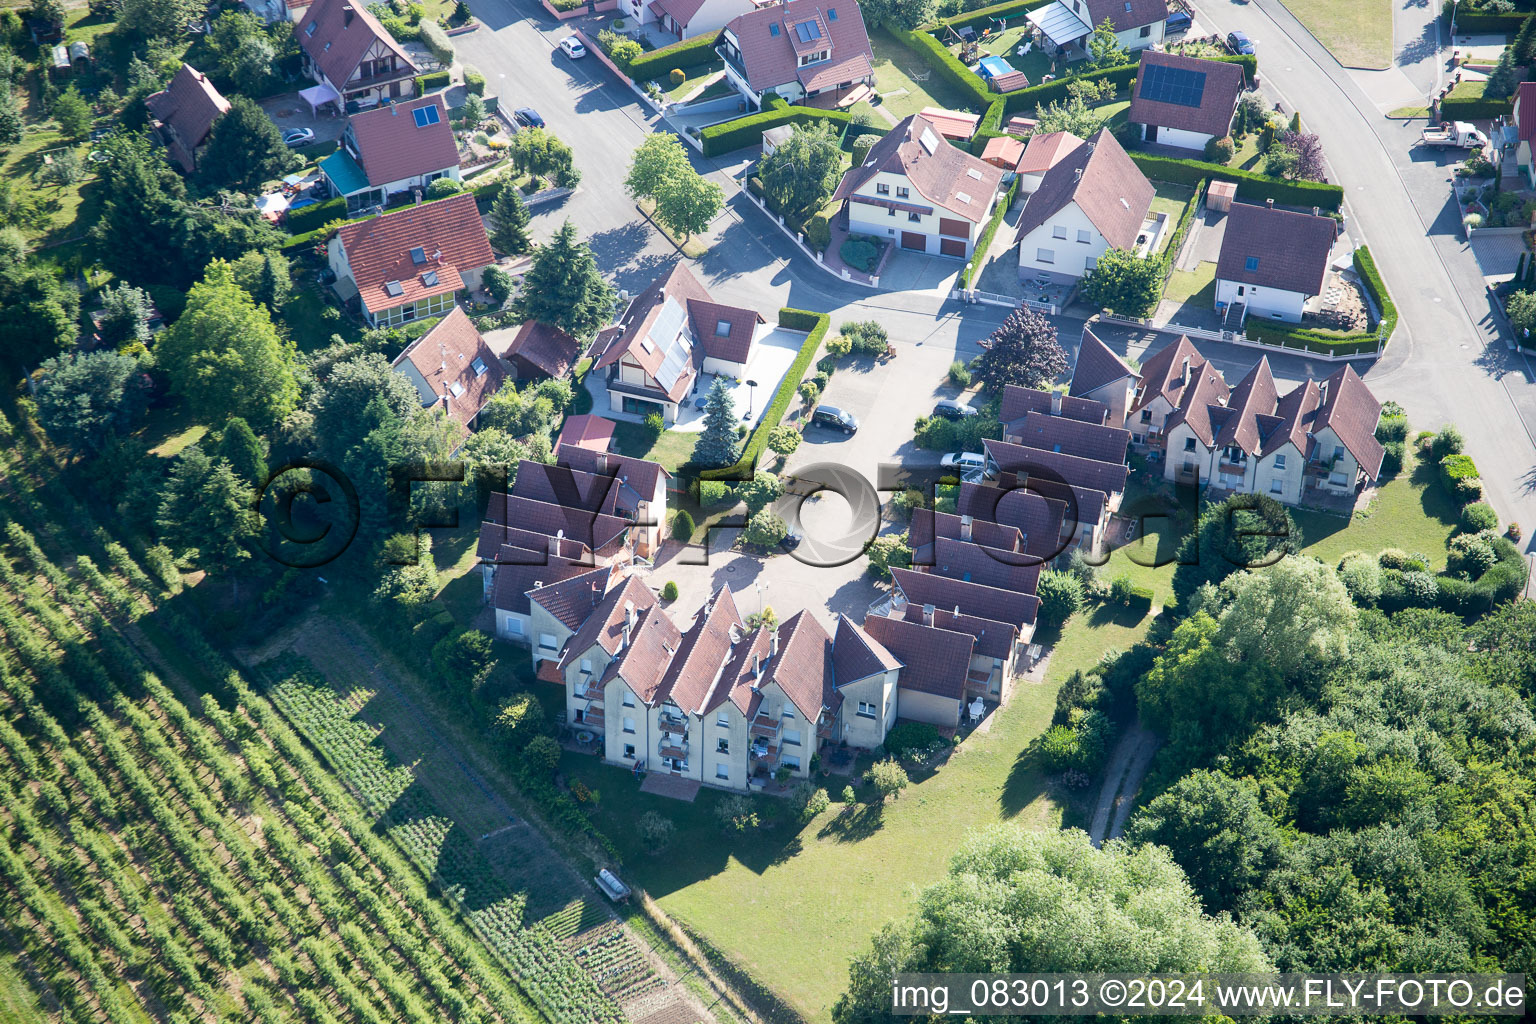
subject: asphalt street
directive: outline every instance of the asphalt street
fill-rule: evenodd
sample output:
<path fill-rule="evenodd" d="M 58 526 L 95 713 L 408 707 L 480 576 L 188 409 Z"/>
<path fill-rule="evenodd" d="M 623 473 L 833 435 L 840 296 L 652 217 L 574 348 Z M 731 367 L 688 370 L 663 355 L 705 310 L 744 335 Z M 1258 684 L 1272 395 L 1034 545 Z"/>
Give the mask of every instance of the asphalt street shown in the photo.
<path fill-rule="evenodd" d="M 1354 79 L 1276 0 L 1201 4 L 1201 21 L 1223 32 L 1240 27 L 1257 41 L 1264 87 L 1322 137 L 1333 179 L 1346 187 L 1351 234 L 1370 243 L 1402 315 L 1399 332 L 1382 360 L 1355 362 L 1380 397 L 1401 402 L 1417 427 L 1432 428 L 1453 421 L 1464 431 L 1501 518 L 1536 523 L 1536 374 L 1524 356 L 1507 351 L 1471 250 L 1462 239 L 1449 185 L 1452 159 L 1413 148 L 1419 125 L 1386 120 Z M 717 298 L 770 312 L 785 305 L 831 313 L 834 321 L 875 318 L 885 325 L 900 354 L 890 368 L 873 369 L 863 381 L 835 377 L 830 402 L 842 385 L 855 391 L 847 403 L 857 415 L 875 417 L 839 457 L 862 471 L 912 453 L 909 421 L 942 392 L 941 377 L 951 358 L 967 358 L 1008 313 L 1005 308 L 956 304 L 931 291 L 876 292 L 839 281 L 812 265 L 736 188 L 742 154 L 712 161 L 693 154 L 695 165 L 726 188 L 727 206 L 694 270 Z M 488 29 L 455 39 L 462 60 L 480 67 L 505 105 L 537 108 L 554 132 L 572 144 L 584 179 L 576 195 L 535 215 L 534 231 L 546 237 L 568 216 L 590 240 L 602 268 L 630 292 L 644 286 L 677 252 L 645 223 L 621 187 L 632 151 L 648 133 L 665 127 L 598 60 L 568 61 L 556 45 L 570 31 L 529 0 L 472 0 L 471 7 Z M 1433 88 L 1439 54 L 1431 13 L 1408 4 L 1396 13 L 1400 69 L 1415 86 Z M 1330 373 L 1331 363 L 1271 354 L 1275 376 L 1287 381 Z M 1210 345 L 1212 356 L 1234 382 L 1258 356 L 1252 350 Z M 1139 359 L 1169 338 L 1141 333 L 1126 336 L 1127 352 Z M 1058 319 L 1064 346 L 1075 348 L 1081 321 Z"/>

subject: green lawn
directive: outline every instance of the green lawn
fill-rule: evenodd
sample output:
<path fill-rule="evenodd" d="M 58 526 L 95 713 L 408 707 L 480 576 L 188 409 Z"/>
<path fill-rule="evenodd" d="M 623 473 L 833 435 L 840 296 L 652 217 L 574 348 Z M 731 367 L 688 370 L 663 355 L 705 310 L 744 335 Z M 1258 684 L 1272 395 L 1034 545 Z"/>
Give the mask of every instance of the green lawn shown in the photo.
<path fill-rule="evenodd" d="M 964 110 L 967 98 L 942 79 L 915 53 L 881 28 L 870 32 L 876 78 L 876 92 L 882 95 L 884 104 L 899 120 L 920 111 L 926 106 Z"/>
<path fill-rule="evenodd" d="M 1286 0 L 1285 6 L 1345 66 L 1380 70 L 1390 67 L 1394 43 L 1393 26 L 1393 9 L 1390 0 Z"/>
<path fill-rule="evenodd" d="M 643 424 L 624 421 L 615 421 L 614 450 L 621 455 L 646 459 L 657 462 L 673 473 L 691 458 L 694 445 L 699 436 L 697 432 L 664 431 L 654 445 L 650 444 L 650 434 Z"/>
<path fill-rule="evenodd" d="M 1055 647 L 1045 684 L 1016 681 L 1012 698 L 986 735 L 972 735 L 943 767 L 918 775 L 900 798 L 881 807 L 861 803 L 848 810 L 837 800 L 848 779 L 834 775 L 824 782 L 835 803 L 806 827 L 779 819 L 756 835 L 723 834 L 713 814 L 722 794 L 705 788 L 692 805 L 639 793 L 632 773 L 578 754 L 565 754 L 561 771 L 601 793 L 594 816 L 600 828 L 619 845 L 628 875 L 711 945 L 720 949 L 810 1020 L 827 1022 L 831 1005 L 846 986 L 848 961 L 884 922 L 907 915 L 916 889 L 938 879 L 967 829 L 1005 820 L 1041 829 L 1058 827 L 1062 813 L 1021 751 L 1050 722 L 1058 682 L 1073 669 L 1092 666 L 1104 652 L 1130 647 L 1151 620 L 1098 609 L 1071 622 Z M 638 817 L 653 809 L 675 822 L 678 833 L 665 854 L 653 854 L 637 832 Z M 759 814 L 783 814 L 780 802 L 758 797 Z"/>
<path fill-rule="evenodd" d="M 1377 496 L 1366 511 L 1355 515 L 1352 520 L 1311 511 L 1296 511 L 1295 518 L 1305 545 L 1303 550 L 1330 564 L 1336 563 L 1345 553 L 1356 550 L 1375 553 L 1390 546 L 1426 555 L 1434 570 L 1445 568 L 1447 542 L 1455 530 L 1460 508 L 1446 493 L 1429 467 L 1420 465 L 1402 473 L 1381 487 Z"/>
<path fill-rule="evenodd" d="M 1163 182 L 1155 182 L 1155 193 L 1151 206 L 1151 211 L 1165 213 L 1169 218 L 1169 226 L 1159 243 L 1158 252 L 1163 251 L 1171 240 L 1176 226 L 1194 197 L 1194 191 L 1192 187 Z"/>
<path fill-rule="evenodd" d="M 1099 571 L 1102 579 L 1111 580 L 1123 575 L 1129 577 L 1135 586 L 1147 588 L 1154 592 L 1154 607 L 1160 607 L 1163 601 L 1172 595 L 1173 561 L 1182 538 L 1193 526 L 1192 517 L 1180 512 L 1172 495 L 1171 486 L 1159 480 L 1151 486 L 1145 473 L 1135 473 L 1130 479 L 1120 507 L 1120 515 L 1137 520 L 1135 539 L 1112 552 L 1108 561 Z"/>
<path fill-rule="evenodd" d="M 51 245 L 81 236 L 94 221 L 100 200 L 91 163 L 84 162 L 84 177 L 74 184 L 63 186 L 41 183 L 40 178 L 46 158 L 68 148 L 84 159 L 90 150 L 89 144 L 65 141 L 56 129 L 29 126 L 18 145 L 7 150 L 0 164 L 0 173 L 8 180 L 26 184 L 48 218 L 35 235 L 43 245 Z"/>
<path fill-rule="evenodd" d="M 1202 261 L 1198 265 L 1196 270 L 1187 272 L 1175 269 L 1170 275 L 1164 291 L 1164 299 L 1185 304 L 1201 305 L 1214 308 L 1216 262 Z"/>
<path fill-rule="evenodd" d="M 672 86 L 669 79 L 665 77 L 655 79 L 655 84 L 661 88 L 668 102 L 676 102 L 699 87 L 702 79 L 720 76 L 723 81 L 723 60 L 716 60 L 703 67 L 691 69 L 682 83 L 676 86 Z"/>

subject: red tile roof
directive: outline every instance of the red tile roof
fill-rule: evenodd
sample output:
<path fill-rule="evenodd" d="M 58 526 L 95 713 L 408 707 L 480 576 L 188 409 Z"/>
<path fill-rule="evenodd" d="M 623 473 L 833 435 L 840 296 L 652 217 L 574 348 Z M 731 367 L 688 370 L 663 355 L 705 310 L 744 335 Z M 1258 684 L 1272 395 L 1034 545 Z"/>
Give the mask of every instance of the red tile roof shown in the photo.
<path fill-rule="evenodd" d="M 651 5 L 652 9 L 659 7 L 665 13 L 670 16 L 677 25 L 684 27 L 688 26 L 693 16 L 704 6 L 705 0 L 657 0 Z"/>
<path fill-rule="evenodd" d="M 743 364 L 748 362 L 757 326 L 765 322 L 764 318 L 755 311 L 706 300 L 688 299 L 686 306 L 695 336 L 701 343 L 706 356 Z M 723 334 L 718 330 L 722 325 L 726 328 Z"/>
<path fill-rule="evenodd" d="M 1063 523 L 1070 524 L 1074 531 L 1081 525 L 1095 525 L 1101 522 L 1107 509 L 1108 497 L 1102 490 L 1063 483 L 1037 475 L 1020 480 L 1010 473 L 1000 473 L 998 485 L 1009 489 L 1027 483 L 1027 490 L 1043 498 L 1061 503 L 1063 510 Z M 1026 549 L 1032 553 L 1045 554 L 1036 549 L 1033 534 L 1026 538 Z M 1001 506 L 1006 512 L 1008 499 Z"/>
<path fill-rule="evenodd" d="M 1096 26 L 1106 18 L 1110 19 L 1117 32 L 1165 21 L 1169 12 L 1166 0 L 1087 0 L 1089 25 Z"/>
<path fill-rule="evenodd" d="M 652 707 L 665 698 L 663 684 L 665 675 L 681 643 L 682 635 L 676 626 L 659 606 L 651 606 L 639 613 L 628 644 L 619 653 L 609 672 L 622 679 L 643 703 Z"/>
<path fill-rule="evenodd" d="M 370 185 L 379 186 L 459 166 L 460 160 L 442 93 L 428 96 L 389 102 L 373 109 L 350 115 L 348 129 L 355 141 L 361 164 Z M 427 107 L 437 107 L 439 120 L 425 126 L 418 126 L 413 111 Z"/>
<path fill-rule="evenodd" d="M 375 42 L 380 42 L 395 55 L 400 70 L 397 74 L 379 77 L 376 82 L 417 75 L 419 71 L 399 44 L 359 0 L 314 0 L 300 20 L 294 22 L 294 31 L 299 44 L 334 87 L 344 90 L 363 59 Z"/>
<path fill-rule="evenodd" d="M 523 323 L 506 351 L 506 359 L 521 358 L 551 377 L 564 377 L 575 363 L 581 351 L 581 343 L 555 326 L 530 320 Z"/>
<path fill-rule="evenodd" d="M 1156 191 L 1108 129 L 1101 129 L 1088 144 L 1080 147 L 1046 171 L 1036 192 L 1030 196 L 1021 216 L 1016 237 L 1021 240 L 1048 221 L 1068 205 L 1074 202 L 1112 248 L 1133 249 Z"/>
<path fill-rule="evenodd" d="M 955 700 L 963 700 L 965 683 L 975 642 L 972 636 L 894 618 L 868 616 L 863 627 L 875 640 L 885 646 L 903 665 L 899 678 L 899 687 Z"/>
<path fill-rule="evenodd" d="M 1346 364 L 1329 377 L 1324 384 L 1325 394 L 1315 420 L 1314 434 L 1330 427 L 1354 457 L 1368 477 L 1373 480 L 1378 477 L 1385 450 L 1374 434 L 1380 418 L 1381 405 L 1352 367 Z"/>
<path fill-rule="evenodd" d="M 908 531 L 908 543 L 914 552 L 914 565 L 932 565 L 932 551 L 927 551 L 927 559 L 918 556 L 918 552 L 928 548 L 937 537 L 958 540 L 968 539 L 985 547 L 1011 552 L 1020 551 L 1023 539 L 1019 530 L 1015 526 L 1002 525 L 990 516 L 978 517 L 971 511 L 962 509 L 960 514 L 943 513 L 928 509 L 914 508 Z M 969 539 L 965 537 L 966 527 L 964 519 L 971 516 Z M 976 487 L 964 483 L 961 487 Z"/>
<path fill-rule="evenodd" d="M 556 443 L 557 453 L 560 446 L 569 446 L 597 452 L 607 452 L 617 427 L 613 421 L 591 414 L 581 414 L 567 417 Z"/>
<path fill-rule="evenodd" d="M 462 275 L 480 270 L 496 261 L 472 194 L 462 193 L 440 200 L 409 207 L 341 227 L 337 233 L 356 285 L 367 309 L 374 311 L 388 309 L 426 297 L 455 291 L 464 287 Z M 402 294 L 391 296 L 385 288 L 387 283 L 398 282 Z M 411 250 L 420 248 L 425 262 L 416 263 Z M 429 284 L 430 275 L 436 275 L 437 284 Z"/>
<path fill-rule="evenodd" d="M 1530 141 L 1536 137 L 1536 82 L 1522 82 L 1518 85 L 1514 101 L 1514 113 L 1516 118 L 1518 138 L 1522 141 Z"/>
<path fill-rule="evenodd" d="M 619 649 L 628 606 L 632 605 L 637 613 L 656 605 L 656 595 L 637 577 L 631 575 L 614 584 L 605 592 L 597 606 L 587 616 L 568 644 L 561 665 L 562 670 L 575 663 L 595 644 L 611 656 Z"/>
<path fill-rule="evenodd" d="M 1068 502 L 1024 489 L 1005 490 L 999 487 L 962 482 L 957 503 L 958 510 L 981 521 L 988 521 L 1018 531 L 1020 538 L 1018 550 L 1040 559 L 1049 559 L 1060 553 L 1064 545 L 1061 533 L 1068 506 Z"/>
<path fill-rule="evenodd" d="M 903 175 L 923 198 L 943 209 L 977 223 L 986 218 L 995 198 L 1003 171 L 939 139 L 931 123 L 921 115 L 911 115 L 895 127 L 871 148 L 864 163 L 845 172 L 834 195 L 834 199 L 848 198 L 880 172 Z"/>
<path fill-rule="evenodd" d="M 1070 485 L 1101 491 L 1107 495 L 1123 492 L 1129 470 L 1123 463 L 1107 462 L 1049 450 L 1009 444 L 989 439 L 983 442 L 988 454 L 1001 470 L 1016 474 L 1027 471 L 1032 478 L 1041 477 L 1060 481 Z"/>
<path fill-rule="evenodd" d="M 832 0 L 824 5 L 821 0 L 790 0 L 783 4 L 769 4 L 734 19 L 724 29 L 737 39 L 749 86 L 759 92 L 798 81 L 806 91 L 828 85 L 871 78 L 873 55 L 861 12 L 855 0 Z M 830 55 L 826 61 L 799 68 L 794 25 L 809 21 L 817 23 L 824 38 L 830 37 Z M 831 9 L 839 7 L 837 19 L 830 18 Z"/>
<path fill-rule="evenodd" d="M 1085 324 L 1068 394 L 1075 396 L 1086 396 L 1109 384 L 1137 375 L 1122 358 L 1107 346 L 1089 327 Z"/>
<path fill-rule="evenodd" d="M 835 681 L 838 687 L 900 667 L 900 661 L 844 614 L 840 614 L 834 638 L 832 655 Z"/>
<path fill-rule="evenodd" d="M 817 722 L 823 708 L 831 706 L 835 698 L 835 679 L 833 667 L 832 639 L 816 619 L 807 611 L 803 610 L 778 626 L 779 654 L 769 661 L 762 686 L 776 683 L 808 723 Z"/>
<path fill-rule="evenodd" d="M 1041 568 L 1039 559 L 1024 553 L 984 547 L 978 544 L 940 537 L 934 541 L 934 564 L 926 570 L 932 574 L 1024 594 L 1035 594 Z"/>
<path fill-rule="evenodd" d="M 721 586 L 687 631 L 683 633 L 681 642 L 663 678 L 660 694 L 676 703 L 684 711 L 695 714 L 703 714 L 716 678 L 732 654 L 733 636 L 739 639 L 744 631 L 744 625 L 729 588 Z"/>
<path fill-rule="evenodd" d="M 619 518 L 503 493 L 492 493 L 485 514 L 487 524 L 506 525 L 554 537 L 563 532 L 564 538 L 583 544 L 601 557 L 610 557 L 622 548 L 625 534 L 632 524 Z"/>
<path fill-rule="evenodd" d="M 608 452 L 599 452 L 584 448 L 558 447 L 555 453 L 557 463 L 598 476 L 616 478 L 622 489 L 631 490 L 643 500 L 652 501 L 663 481 L 671 479 L 671 474 L 658 463 Z"/>
<path fill-rule="evenodd" d="M 195 170 L 195 150 L 207 137 L 215 120 L 230 108 L 230 104 L 201 72 L 183 63 L 164 90 L 150 95 L 144 99 L 152 117 L 161 123 L 160 135 L 170 155 L 185 172 L 190 173 Z"/>
<path fill-rule="evenodd" d="M 936 107 L 925 107 L 918 114 L 946 139 L 967 140 L 975 133 L 981 119 L 980 115 Z"/>
<path fill-rule="evenodd" d="M 920 604 L 932 604 L 967 614 L 992 618 L 1022 627 L 1035 622 L 1039 604 L 1038 596 L 996 588 L 903 568 L 892 568 L 893 582 L 906 601 Z"/>
<path fill-rule="evenodd" d="M 1031 412 L 1053 415 L 1092 424 L 1103 424 L 1108 414 L 1108 408 L 1102 402 L 1051 392 L 1011 385 L 1006 385 L 998 417 L 1006 427 L 1022 419 Z M 1054 407 L 1059 397 L 1059 410 Z"/>
<path fill-rule="evenodd" d="M 539 587 L 557 583 L 589 573 L 593 567 L 555 557 L 546 557 L 541 565 L 537 560 L 540 553 L 506 546 L 502 550 L 496 570 L 492 602 L 495 608 L 527 615 L 531 609 L 528 593 Z"/>
<path fill-rule="evenodd" d="M 614 515 L 619 495 L 613 478 L 573 470 L 567 466 L 549 465 L 524 459 L 518 466 L 512 494 L 518 497 L 562 506 L 567 509 L 579 509 L 589 513 L 599 513 L 610 516 Z"/>
<path fill-rule="evenodd" d="M 549 556 L 556 556 L 590 565 L 595 564 L 591 551 L 582 543 L 569 539 L 559 539 L 543 533 L 504 525 L 484 520 L 482 524 L 476 550 L 476 558 L 484 562 L 496 563 L 503 546 L 511 546 L 525 550 L 545 552 Z"/>
<path fill-rule="evenodd" d="M 409 363 L 425 380 L 441 407 L 445 403 L 448 416 L 465 429 L 504 382 L 505 372 L 499 359 L 492 353 L 473 323 L 460 307 L 456 306 L 427 332 L 412 343 L 394 360 L 393 366 Z"/>
<path fill-rule="evenodd" d="M 1307 296 L 1319 294 L 1326 276 L 1330 251 L 1337 236 L 1338 223 L 1329 217 L 1245 203 L 1233 203 L 1228 215 L 1216 271 L 1218 279 L 1300 293 Z M 1247 269 L 1250 259 L 1256 263 L 1254 269 Z"/>
<path fill-rule="evenodd" d="M 1017 443 L 1026 447 L 1056 452 L 1101 462 L 1124 463 L 1130 440 L 1130 432 L 1121 427 L 1081 421 L 1040 412 L 1030 412 L 1020 420 L 1008 424 L 1009 439 L 1017 438 Z"/>
<path fill-rule="evenodd" d="M 921 605 L 908 603 L 901 618 L 908 622 L 930 625 L 938 629 L 968 634 L 975 640 L 973 654 L 997 659 L 1006 662 L 1011 658 L 1019 633 L 1018 628 L 1010 624 L 974 615 L 956 614 L 950 610 L 935 607 L 931 622 L 927 621 L 927 609 Z"/>
<path fill-rule="evenodd" d="M 1259 417 L 1273 415 L 1278 402 L 1278 394 L 1266 355 L 1262 357 L 1230 393 L 1227 407 L 1228 413 L 1213 443 L 1219 447 L 1235 446 L 1252 456 L 1257 456 L 1262 449 L 1264 430 Z"/>
<path fill-rule="evenodd" d="M 1140 63 L 1127 119 L 1132 123 L 1147 124 L 1217 137 L 1228 135 L 1239 96 L 1245 84 L 1245 73 L 1242 65 L 1144 49 L 1140 57 Z M 1167 67 L 1195 76 L 1204 76 L 1198 107 L 1148 99 L 1141 94 L 1148 67 Z"/>
<path fill-rule="evenodd" d="M 1031 135 L 1028 140 L 1024 154 L 1017 166 L 1018 174 L 1041 175 L 1084 145 L 1084 141 L 1070 132 L 1061 131 Z"/>
<path fill-rule="evenodd" d="M 533 591 L 528 595 L 531 602 L 538 605 L 573 632 L 580 629 L 603 599 L 612 576 L 612 569 L 606 565 L 553 584 L 547 584 Z"/>
<path fill-rule="evenodd" d="M 998 136 L 988 140 L 981 156 L 983 161 L 1008 171 L 1015 171 L 1024 155 L 1025 144 L 1022 140 L 1009 136 Z"/>

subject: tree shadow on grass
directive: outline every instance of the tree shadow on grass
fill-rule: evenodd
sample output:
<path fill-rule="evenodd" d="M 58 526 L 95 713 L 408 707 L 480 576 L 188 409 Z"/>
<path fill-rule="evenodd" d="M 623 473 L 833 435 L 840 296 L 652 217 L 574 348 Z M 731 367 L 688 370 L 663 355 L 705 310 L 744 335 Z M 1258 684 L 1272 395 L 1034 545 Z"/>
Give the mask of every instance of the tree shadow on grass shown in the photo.
<path fill-rule="evenodd" d="M 1012 818 L 1029 806 L 1046 791 L 1045 776 L 1037 762 L 1037 757 L 1032 747 L 1027 747 L 1018 754 L 1010 770 L 999 797 L 999 806 L 1003 818 Z"/>
<path fill-rule="evenodd" d="M 846 807 L 818 831 L 818 838 L 831 840 L 842 843 L 855 843 L 871 837 L 879 830 L 883 823 L 884 804 L 856 804 Z"/>

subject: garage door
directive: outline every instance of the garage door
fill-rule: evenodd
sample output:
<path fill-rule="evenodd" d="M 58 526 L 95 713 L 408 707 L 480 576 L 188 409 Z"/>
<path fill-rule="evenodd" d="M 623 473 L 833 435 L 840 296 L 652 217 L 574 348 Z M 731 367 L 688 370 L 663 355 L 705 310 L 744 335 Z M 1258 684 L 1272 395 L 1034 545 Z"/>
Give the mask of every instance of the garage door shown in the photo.
<path fill-rule="evenodd" d="M 969 238 L 969 223 L 963 220 L 950 218 L 941 218 L 939 225 L 940 234 L 954 237 Z"/>
<path fill-rule="evenodd" d="M 920 233 L 903 231 L 901 237 L 901 245 L 903 249 L 922 251 L 926 251 L 926 236 Z"/>
<path fill-rule="evenodd" d="M 961 258 L 966 257 L 966 241 L 962 239 L 948 238 L 940 238 L 940 255 Z"/>

